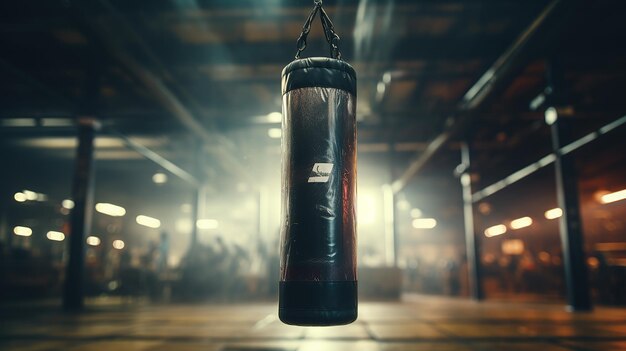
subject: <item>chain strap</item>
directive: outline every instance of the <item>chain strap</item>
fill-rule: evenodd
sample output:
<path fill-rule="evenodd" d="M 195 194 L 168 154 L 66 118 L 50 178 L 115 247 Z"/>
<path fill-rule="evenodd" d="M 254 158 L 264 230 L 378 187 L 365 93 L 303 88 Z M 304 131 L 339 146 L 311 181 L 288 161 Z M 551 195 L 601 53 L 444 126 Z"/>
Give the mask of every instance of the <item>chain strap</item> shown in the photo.
<path fill-rule="evenodd" d="M 325 37 L 330 47 L 330 57 L 336 59 L 341 60 L 341 53 L 339 49 L 340 38 L 334 29 L 333 23 L 332 22 L 322 6 L 322 0 L 314 0 L 315 5 L 313 10 L 307 19 L 302 29 L 302 31 L 297 41 L 297 50 L 295 58 L 299 59 L 301 54 L 305 49 L 307 45 L 307 37 L 310 32 L 312 22 L 315 18 L 318 12 L 320 13 L 320 18 L 324 32 Z"/>

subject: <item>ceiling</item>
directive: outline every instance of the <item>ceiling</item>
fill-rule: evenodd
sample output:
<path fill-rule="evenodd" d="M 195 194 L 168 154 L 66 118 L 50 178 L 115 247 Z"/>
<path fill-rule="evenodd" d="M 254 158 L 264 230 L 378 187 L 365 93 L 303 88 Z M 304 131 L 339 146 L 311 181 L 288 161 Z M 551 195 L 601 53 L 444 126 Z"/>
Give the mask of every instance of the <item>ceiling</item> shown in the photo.
<path fill-rule="evenodd" d="M 32 150 L 32 157 L 71 159 L 74 153 L 75 119 L 93 115 L 103 123 L 102 136 L 110 138 L 112 131 L 123 133 L 186 169 L 194 171 L 197 147 L 208 157 L 201 176 L 220 187 L 219 175 L 225 172 L 236 176 L 220 182 L 251 181 L 256 166 L 278 167 L 279 141 L 268 137 L 267 130 L 280 125 L 266 115 L 281 109 L 280 71 L 295 55 L 295 41 L 312 7 L 312 1 L 182 0 L 88 0 L 40 0 L 25 2 L 5 2 L 0 7 L 0 134 L 7 159 L 18 163 L 16 150 Z M 390 158 L 389 182 L 400 175 L 414 157 L 419 156 L 459 111 L 467 93 L 532 24 L 552 2 L 544 0 L 435 0 L 336 0 L 323 3 L 341 37 L 342 56 L 357 69 L 358 79 L 359 158 Z M 562 104 L 573 107 L 576 137 L 585 134 L 625 114 L 626 102 L 621 96 L 626 89 L 626 22 L 621 18 L 625 5 L 614 1 L 598 1 L 549 17 L 547 30 L 522 54 L 518 65 L 479 108 L 472 110 L 464 133 L 457 133 L 424 171 L 424 177 L 450 174 L 459 160 L 459 141 L 467 139 L 474 151 L 478 186 L 485 186 L 550 152 L 549 130 L 543 122 L 543 106 L 533 110 L 529 103 L 547 87 L 548 62 L 557 64 L 562 73 Z M 141 171 L 139 154 L 120 144 L 101 142 L 96 159 L 109 162 L 107 167 Z M 328 53 L 320 25 L 315 22 L 305 55 L 318 56 Z M 624 160 L 620 153 L 605 153 L 597 176 Z"/>

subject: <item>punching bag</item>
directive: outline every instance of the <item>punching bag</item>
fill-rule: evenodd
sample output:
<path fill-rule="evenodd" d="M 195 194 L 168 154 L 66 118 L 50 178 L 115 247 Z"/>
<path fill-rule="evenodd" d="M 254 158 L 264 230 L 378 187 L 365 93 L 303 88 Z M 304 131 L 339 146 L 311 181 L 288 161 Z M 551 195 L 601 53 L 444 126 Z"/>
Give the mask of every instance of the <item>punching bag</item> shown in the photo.
<path fill-rule="evenodd" d="M 357 319 L 356 234 L 355 203 L 356 197 L 356 74 L 353 68 L 341 59 L 338 47 L 339 39 L 319 1 L 306 22 L 299 40 L 296 60 L 287 65 L 282 72 L 283 129 L 282 144 L 282 212 L 281 235 L 281 263 L 279 293 L 279 317 L 284 323 L 298 325 L 336 325 L 349 323 Z M 331 47 L 331 58 L 298 58 L 306 46 L 306 38 L 312 20 L 319 11 L 327 40 Z"/>

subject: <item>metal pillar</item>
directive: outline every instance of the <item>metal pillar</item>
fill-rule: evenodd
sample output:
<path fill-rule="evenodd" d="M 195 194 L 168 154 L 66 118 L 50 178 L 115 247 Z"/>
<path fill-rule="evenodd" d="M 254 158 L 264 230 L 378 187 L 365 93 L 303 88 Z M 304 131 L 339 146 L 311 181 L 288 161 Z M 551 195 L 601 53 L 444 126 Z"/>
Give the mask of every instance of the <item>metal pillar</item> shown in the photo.
<path fill-rule="evenodd" d="M 385 250 L 385 257 L 386 265 L 392 267 L 397 267 L 398 263 L 397 256 L 397 227 L 395 215 L 396 207 L 395 202 L 395 198 L 392 187 L 389 185 L 383 185 L 382 189 L 383 193 L 384 219 Z"/>
<path fill-rule="evenodd" d="M 199 218 L 200 208 L 199 210 L 202 193 L 201 188 L 194 188 L 192 199 L 192 206 L 191 217 L 192 227 L 190 245 L 190 251 L 193 251 L 196 246 L 197 242 L 198 234 L 198 230 L 197 223 Z"/>
<path fill-rule="evenodd" d="M 203 181 L 202 173 L 204 174 L 202 166 L 203 166 L 202 158 L 203 152 L 203 143 L 197 139 L 194 143 L 192 158 L 192 166 L 193 176 L 196 181 L 192 198 L 192 210 L 191 214 L 192 226 L 190 248 L 189 252 L 195 255 L 195 248 L 197 247 L 198 231 L 197 223 L 204 210 L 204 204 L 206 196 L 206 188 L 202 185 Z"/>
<path fill-rule="evenodd" d="M 443 132 L 430 141 L 426 149 L 417 156 L 393 183 L 393 189 L 396 194 L 404 188 L 409 182 L 448 142 L 451 138 L 471 124 L 472 113 L 480 109 L 517 76 L 516 74 L 522 70 L 533 56 L 532 54 L 547 38 L 551 38 L 569 23 L 571 15 L 575 12 L 582 1 L 578 0 L 552 0 L 512 44 L 485 72 L 481 77 L 465 94 L 456 113 L 448 118 Z"/>
<path fill-rule="evenodd" d="M 66 310 L 75 311 L 83 309 L 84 300 L 84 286 L 85 264 L 84 260 L 85 244 L 85 237 L 91 226 L 93 203 L 94 178 L 93 169 L 94 143 L 95 134 L 98 124 L 94 119 L 88 118 L 79 119 L 78 136 L 78 145 L 76 157 L 72 191 L 72 197 L 75 205 L 71 212 L 70 229 L 68 244 L 69 259 L 67 264 L 63 298 L 63 305 Z"/>
<path fill-rule="evenodd" d="M 558 206 L 562 209 L 563 213 L 560 219 L 560 235 L 562 246 L 567 294 L 568 310 L 573 311 L 587 311 L 592 309 L 589 290 L 588 276 L 583 241 L 582 225 L 578 193 L 578 179 L 573 154 L 563 155 L 561 149 L 565 144 L 567 138 L 571 137 L 571 126 L 569 121 L 559 119 L 555 108 L 547 108 L 546 113 L 546 120 L 551 126 L 551 130 L 553 149 L 556 156 L 555 162 L 556 182 Z"/>
<path fill-rule="evenodd" d="M 8 206 L 4 205 L 1 210 L 0 225 L 0 244 L 4 241 L 6 245 L 6 249 L 10 248 L 10 241 L 11 233 L 9 232 L 8 225 L 8 218 L 7 214 L 8 210 Z M 0 251 L 0 255 L 3 254 Z"/>
<path fill-rule="evenodd" d="M 474 300 L 479 301 L 484 299 L 484 295 L 482 287 L 480 260 L 480 249 L 477 241 L 475 232 L 471 182 L 470 167 L 470 150 L 467 143 L 462 143 L 461 148 L 461 154 L 462 162 L 459 169 L 460 181 L 462 186 L 465 235 L 467 260 L 468 266 L 468 279 L 470 287 L 470 295 Z"/>

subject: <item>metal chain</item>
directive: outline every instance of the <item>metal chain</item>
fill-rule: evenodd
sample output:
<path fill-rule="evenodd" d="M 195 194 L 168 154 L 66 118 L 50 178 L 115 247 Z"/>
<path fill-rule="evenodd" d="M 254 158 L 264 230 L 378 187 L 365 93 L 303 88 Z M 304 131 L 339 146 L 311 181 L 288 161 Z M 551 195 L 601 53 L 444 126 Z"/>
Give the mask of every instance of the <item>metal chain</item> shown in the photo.
<path fill-rule="evenodd" d="M 331 57 L 337 59 L 341 60 L 341 54 L 339 50 L 339 46 L 340 38 L 336 32 L 335 32 L 333 24 L 329 17 L 322 7 L 320 10 L 320 16 L 324 30 L 326 39 L 330 46 L 330 53 Z"/>
<path fill-rule="evenodd" d="M 314 9 L 313 10 L 307 19 L 304 25 L 300 36 L 297 41 L 297 52 L 295 56 L 296 59 L 299 59 L 302 51 L 304 51 L 307 45 L 306 39 L 311 29 L 311 24 L 318 12 L 322 5 L 320 0 L 316 0 Z"/>
<path fill-rule="evenodd" d="M 297 50 L 295 58 L 299 59 L 301 54 L 305 49 L 307 45 L 307 37 L 311 29 L 311 24 L 318 12 L 320 12 L 320 18 L 323 27 L 326 40 L 330 46 L 330 57 L 341 60 L 341 55 L 339 48 L 340 37 L 336 34 L 332 22 L 325 11 L 322 7 L 322 0 L 314 0 L 315 7 L 307 19 L 302 29 L 302 32 L 297 41 Z"/>

